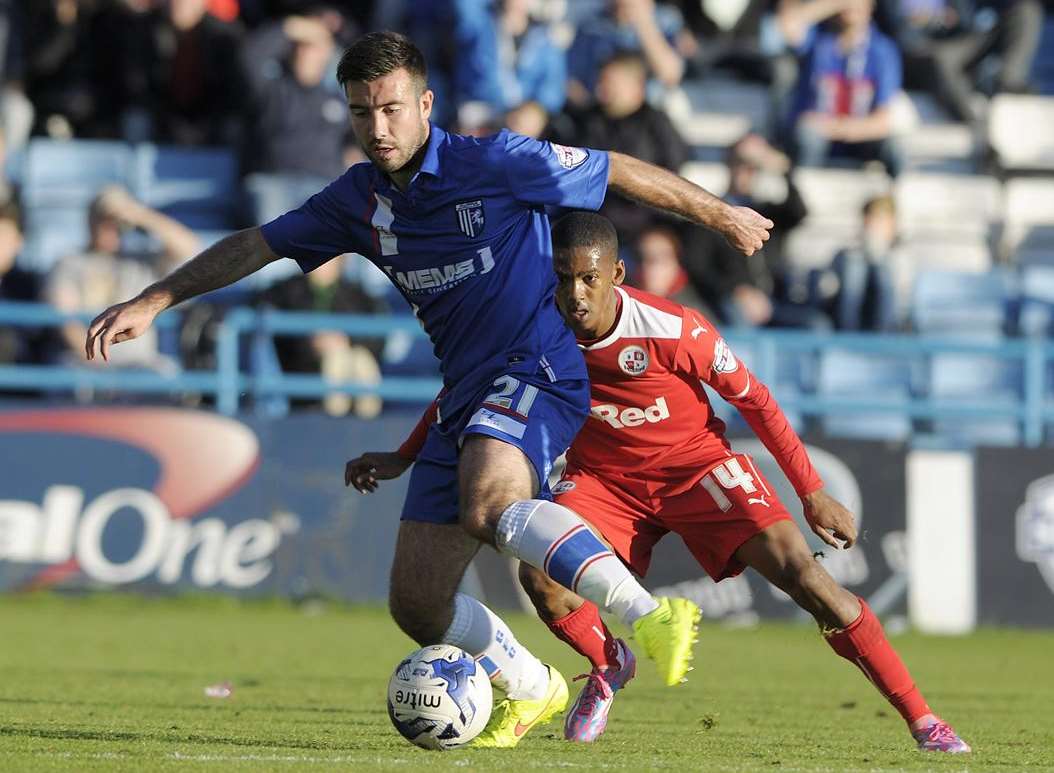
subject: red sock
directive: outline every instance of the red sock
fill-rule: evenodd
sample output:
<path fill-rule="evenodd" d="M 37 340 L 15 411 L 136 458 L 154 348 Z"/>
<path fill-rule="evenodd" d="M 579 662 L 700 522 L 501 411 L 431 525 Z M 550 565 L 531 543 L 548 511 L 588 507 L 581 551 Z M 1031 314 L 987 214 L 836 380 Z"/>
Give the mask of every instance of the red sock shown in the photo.
<path fill-rule="evenodd" d="M 909 725 L 932 712 L 915 684 L 908 670 L 885 636 L 880 622 L 863 599 L 859 599 L 861 606 L 861 615 L 846 628 L 826 635 L 827 641 L 836 653 L 859 667 Z"/>
<path fill-rule="evenodd" d="M 546 623 L 553 634 L 589 660 L 594 668 L 619 667 L 616 640 L 601 619 L 598 609 L 594 603 L 586 601 L 583 605 L 560 619 Z"/>

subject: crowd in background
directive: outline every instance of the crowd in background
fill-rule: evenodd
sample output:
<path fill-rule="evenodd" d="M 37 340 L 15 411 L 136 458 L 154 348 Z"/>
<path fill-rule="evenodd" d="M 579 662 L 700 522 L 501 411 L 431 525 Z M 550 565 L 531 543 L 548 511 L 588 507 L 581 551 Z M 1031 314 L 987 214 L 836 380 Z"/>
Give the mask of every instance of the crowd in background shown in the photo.
<path fill-rule="evenodd" d="M 682 86 L 718 74 L 766 87 L 771 100 L 770 120 L 740 137 L 724 153 L 729 188 L 712 192 L 760 211 L 775 222 L 772 241 L 761 253 L 745 260 L 711 232 L 685 226 L 611 195 L 601 210 L 615 222 L 634 285 L 700 308 L 729 325 L 889 330 L 903 326 L 883 259 L 897 239 L 893 199 L 882 195 L 866 203 L 861 238 L 840 251 L 824 273 L 837 277 L 836 293 L 787 274 L 783 246 L 787 236 L 809 213 L 790 173 L 799 166 L 880 164 L 894 178 L 905 164 L 893 130 L 893 100 L 904 88 L 928 92 L 951 120 L 976 127 L 984 121 L 984 95 L 1032 92 L 1043 87 L 1030 79 L 1046 11 L 1040 0 L 424 0 L 317 2 L 309 0 L 0 0 L 0 161 L 17 156 L 32 136 L 229 147 L 238 153 L 245 199 L 239 225 L 263 223 L 297 205 L 363 156 L 349 131 L 348 112 L 333 73 L 342 48 L 366 30 L 393 29 L 407 33 L 425 52 L 436 97 L 435 121 L 455 131 L 483 136 L 503 127 L 559 143 L 622 151 L 675 171 L 693 159 L 694 150 L 665 110 Z M 81 253 L 65 256 L 43 277 L 17 265 L 24 238 L 17 185 L 5 179 L 0 186 L 0 300 L 43 300 L 63 310 L 93 312 L 127 297 L 201 249 L 193 230 L 115 187 L 101 190 L 87 213 L 91 237 Z M 259 293 L 256 302 L 281 308 L 329 311 L 389 312 L 390 304 L 356 282 L 334 261 L 333 270 L 287 279 Z M 278 356 L 285 369 L 376 380 L 378 345 L 322 334 L 278 342 Z M 0 329 L 0 361 L 79 361 L 84 328 L 72 322 L 63 330 L 40 336 Z M 114 350 L 124 363 L 161 369 L 176 367 L 150 337 Z M 121 236 L 131 228 L 150 234 L 148 252 L 132 251 Z M 376 404 L 346 402 L 328 410 L 376 412 Z"/>

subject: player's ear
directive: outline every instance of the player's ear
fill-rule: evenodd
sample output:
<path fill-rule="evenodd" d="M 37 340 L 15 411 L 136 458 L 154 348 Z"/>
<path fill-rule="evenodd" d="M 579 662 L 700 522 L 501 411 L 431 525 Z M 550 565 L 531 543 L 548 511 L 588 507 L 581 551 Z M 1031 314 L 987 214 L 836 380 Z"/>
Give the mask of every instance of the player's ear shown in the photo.
<path fill-rule="evenodd" d="M 425 119 L 429 119 L 434 101 L 434 92 L 431 90 L 426 88 L 422 93 L 420 97 L 420 107 L 422 115 Z"/>
<path fill-rule="evenodd" d="M 612 282 L 614 286 L 619 286 L 624 282 L 626 275 L 626 268 L 623 259 L 617 259 L 614 264 L 614 270 Z"/>

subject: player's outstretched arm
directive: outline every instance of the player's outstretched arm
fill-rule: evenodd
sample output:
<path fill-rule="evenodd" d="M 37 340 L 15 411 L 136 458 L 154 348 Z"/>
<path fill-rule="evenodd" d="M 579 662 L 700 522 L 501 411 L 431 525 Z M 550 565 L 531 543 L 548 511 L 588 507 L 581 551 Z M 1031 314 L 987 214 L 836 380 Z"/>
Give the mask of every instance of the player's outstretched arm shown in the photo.
<path fill-rule="evenodd" d="M 146 288 L 135 298 L 107 309 L 95 318 L 89 328 L 86 339 L 86 356 L 88 360 L 94 359 L 97 345 L 99 352 L 106 361 L 110 345 L 136 338 L 148 329 L 157 315 L 168 308 L 190 298 L 231 284 L 279 258 L 270 248 L 258 228 L 250 228 L 231 235 L 211 246 L 158 282 Z"/>
<path fill-rule="evenodd" d="M 353 487 L 361 493 L 371 493 L 377 489 L 379 480 L 390 480 L 399 477 L 413 462 L 413 458 L 408 458 L 396 452 L 367 452 L 358 457 L 347 462 L 345 470 L 345 485 Z"/>
<path fill-rule="evenodd" d="M 633 200 L 710 228 L 722 234 L 731 245 L 748 256 L 761 249 L 774 223 L 750 208 L 733 206 L 685 179 L 663 168 L 617 152 L 609 152 L 609 189 Z"/>
<path fill-rule="evenodd" d="M 857 540 L 857 531 L 852 513 L 839 502 L 821 489 L 802 497 L 803 513 L 813 532 L 829 545 L 835 548 L 850 548 Z M 844 544 L 838 544 L 840 539 Z"/>

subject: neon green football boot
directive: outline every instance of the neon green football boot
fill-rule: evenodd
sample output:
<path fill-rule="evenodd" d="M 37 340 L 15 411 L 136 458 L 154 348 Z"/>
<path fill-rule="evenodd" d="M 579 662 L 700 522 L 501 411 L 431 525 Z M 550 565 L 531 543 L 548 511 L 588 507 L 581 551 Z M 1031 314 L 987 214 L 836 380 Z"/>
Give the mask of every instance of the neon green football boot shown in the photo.
<path fill-rule="evenodd" d="M 482 732 L 469 745 L 475 748 L 507 748 L 516 746 L 524 735 L 534 726 L 544 724 L 563 712 L 566 707 L 569 696 L 568 686 L 564 678 L 555 668 L 547 665 L 550 676 L 549 684 L 545 696 L 535 700 L 513 700 L 505 698 L 494 705 L 490 719 Z"/>
<path fill-rule="evenodd" d="M 692 647 L 697 640 L 697 631 L 701 613 L 699 607 L 691 601 L 681 598 L 657 598 L 659 607 L 633 622 L 634 637 L 642 646 L 646 654 L 655 662 L 661 677 L 667 686 L 673 686 L 685 680 L 693 655 Z"/>

